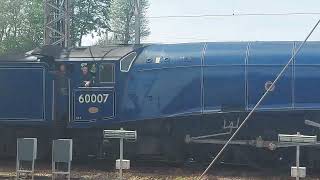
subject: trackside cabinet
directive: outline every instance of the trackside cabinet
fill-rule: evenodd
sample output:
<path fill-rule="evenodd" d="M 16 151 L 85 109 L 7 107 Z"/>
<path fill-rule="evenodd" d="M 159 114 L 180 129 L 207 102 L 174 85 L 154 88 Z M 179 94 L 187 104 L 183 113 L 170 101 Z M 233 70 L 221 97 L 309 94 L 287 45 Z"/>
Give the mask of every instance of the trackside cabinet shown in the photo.
<path fill-rule="evenodd" d="M 59 139 L 53 141 L 52 150 L 52 179 L 55 179 L 56 175 L 67 175 L 68 177 L 69 180 L 71 175 L 70 173 L 71 169 L 72 153 L 72 145 L 73 147 L 72 139 Z M 62 165 L 62 164 L 67 165 L 67 170 L 59 168 L 59 165 L 63 166 Z"/>
<path fill-rule="evenodd" d="M 21 173 L 26 174 L 31 174 L 31 178 L 34 179 L 34 167 L 35 161 L 37 157 L 37 139 L 35 138 L 20 138 L 18 139 L 17 140 L 17 150 L 16 175 L 16 179 L 20 179 L 20 177 Z M 21 166 L 25 163 L 23 162 L 31 162 L 31 167 L 29 168 L 23 167 Z"/>

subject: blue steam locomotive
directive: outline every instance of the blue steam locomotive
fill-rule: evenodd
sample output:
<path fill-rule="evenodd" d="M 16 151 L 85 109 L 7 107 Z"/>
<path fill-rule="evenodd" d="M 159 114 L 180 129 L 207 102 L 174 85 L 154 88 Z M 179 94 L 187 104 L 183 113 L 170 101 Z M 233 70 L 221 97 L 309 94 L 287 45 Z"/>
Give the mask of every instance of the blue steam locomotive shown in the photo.
<path fill-rule="evenodd" d="M 300 42 L 214 42 L 206 43 L 131 45 L 124 45 L 101 47 L 86 47 L 67 49 L 51 46 L 47 46 L 33 51 L 30 55 L 22 57 L 2 57 L 0 63 L 0 155 L 6 157 L 15 154 L 15 142 L 17 137 L 37 137 L 39 141 L 39 153 L 45 156 L 49 154 L 51 138 L 73 138 L 75 145 L 74 152 L 80 157 L 109 155 L 115 150 L 114 142 L 103 140 L 103 129 L 116 129 L 121 127 L 138 131 L 138 139 L 136 143 L 128 144 L 127 155 L 137 157 L 164 158 L 174 160 L 191 158 L 205 159 L 214 155 L 216 150 L 220 148 L 232 134 L 242 121 L 244 116 L 251 110 L 293 54 Z M 320 83 L 320 42 L 308 42 L 287 69 L 276 86 L 271 88 L 270 93 L 236 138 L 224 159 L 237 159 L 245 157 L 252 157 L 252 152 L 262 152 L 267 159 L 282 159 L 284 146 L 277 141 L 277 134 L 282 133 L 293 134 L 297 132 L 310 135 L 319 135 Z M 308 145 L 306 156 L 310 162 L 319 162 L 320 158 L 316 144 Z M 241 156 L 243 152 L 250 156 Z"/>

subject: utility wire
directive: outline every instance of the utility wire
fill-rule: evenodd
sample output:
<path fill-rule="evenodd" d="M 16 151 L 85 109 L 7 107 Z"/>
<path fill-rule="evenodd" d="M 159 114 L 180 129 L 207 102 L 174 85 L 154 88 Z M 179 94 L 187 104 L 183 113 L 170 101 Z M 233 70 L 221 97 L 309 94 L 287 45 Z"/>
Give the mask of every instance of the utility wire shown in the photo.
<path fill-rule="evenodd" d="M 147 16 L 146 18 L 152 19 L 156 19 L 175 18 L 201 18 L 220 17 L 227 17 L 246 16 L 283 16 L 302 15 L 320 15 L 320 12 L 291 12 L 287 13 L 241 13 L 223 14 L 212 14 L 194 15 L 175 15 L 157 16 Z"/>
<path fill-rule="evenodd" d="M 247 121 L 251 116 L 256 109 L 261 103 L 275 85 L 278 81 L 287 68 L 293 60 L 297 54 L 301 49 L 303 46 L 307 41 L 316 28 L 320 22 L 320 18 L 315 25 L 305 39 L 300 45 L 296 51 L 295 50 L 292 56 L 288 62 L 283 68 L 281 71 L 272 83 L 271 85 L 266 91 L 263 95 L 250 112 L 246 117 L 244 120 L 225 144 L 223 147 L 215 157 L 206 169 L 201 175 L 198 180 L 201 180 L 203 177 L 211 167 L 217 160 L 231 141 L 237 134 L 242 127 Z"/>

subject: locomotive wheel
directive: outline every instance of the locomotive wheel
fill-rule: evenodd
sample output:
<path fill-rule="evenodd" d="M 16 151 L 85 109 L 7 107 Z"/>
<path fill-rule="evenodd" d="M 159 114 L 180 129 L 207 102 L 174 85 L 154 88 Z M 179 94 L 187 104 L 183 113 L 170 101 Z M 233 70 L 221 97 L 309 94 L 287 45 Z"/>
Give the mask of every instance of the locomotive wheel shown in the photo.
<path fill-rule="evenodd" d="M 183 149 L 184 143 L 183 138 L 180 137 L 175 124 L 175 121 L 164 121 L 163 124 L 162 128 L 164 131 L 165 132 L 163 140 L 162 139 L 163 145 L 163 152 L 167 160 L 172 163 L 175 163 L 179 164 L 183 162 L 184 158 L 184 147 Z"/>
<path fill-rule="evenodd" d="M 184 158 L 185 152 L 184 143 L 183 141 L 178 139 L 174 137 L 166 137 L 163 146 L 163 152 L 166 159 L 171 163 L 181 164 L 184 162 Z"/>

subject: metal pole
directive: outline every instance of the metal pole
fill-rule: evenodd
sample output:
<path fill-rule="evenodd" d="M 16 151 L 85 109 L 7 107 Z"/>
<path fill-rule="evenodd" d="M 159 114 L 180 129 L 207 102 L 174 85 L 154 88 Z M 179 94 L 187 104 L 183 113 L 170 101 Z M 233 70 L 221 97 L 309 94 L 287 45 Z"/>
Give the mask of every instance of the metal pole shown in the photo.
<path fill-rule="evenodd" d="M 134 0 L 135 9 L 134 13 L 135 11 L 134 15 L 135 13 L 135 44 L 140 44 L 140 0 Z"/>
<path fill-rule="evenodd" d="M 65 3 L 65 16 L 64 27 L 65 25 L 64 30 L 64 47 L 67 48 L 69 47 L 71 43 L 70 42 L 70 12 L 71 0 L 66 0 Z"/>
<path fill-rule="evenodd" d="M 17 142 L 19 142 L 17 138 L 16 156 L 17 157 L 16 160 L 16 180 L 20 179 L 20 173 L 19 172 L 20 168 L 20 164 L 19 151 L 19 143 Z"/>
<path fill-rule="evenodd" d="M 243 121 L 238 128 L 225 144 L 206 169 L 201 175 L 199 178 L 199 180 L 203 179 L 202 178 L 207 172 L 211 167 L 217 160 L 231 141 L 237 134 L 242 127 L 247 121 L 251 116 L 256 109 L 261 103 L 278 81 L 287 68 L 293 60 L 302 47 L 306 42 L 319 24 L 320 22 L 320 18 L 315 25 L 305 39 L 300 45 L 296 51 L 294 52 L 292 56 L 288 62 L 283 68 L 267 90 L 249 113 Z"/>
<path fill-rule="evenodd" d="M 299 159 L 300 151 L 300 147 L 301 146 L 297 145 L 296 159 L 296 163 L 297 173 L 296 180 L 299 180 L 300 175 L 299 168 Z"/>
<path fill-rule="evenodd" d="M 33 157 L 32 164 L 32 171 L 31 169 L 32 173 L 31 171 L 32 175 L 32 180 L 34 180 L 34 171 L 35 161 Z"/>
<path fill-rule="evenodd" d="M 43 0 L 44 6 L 44 44 L 47 45 L 58 45 L 63 47 L 67 47 L 70 43 L 70 6 L 71 0 Z"/>
<path fill-rule="evenodd" d="M 300 164 L 299 160 L 300 156 L 299 158 L 300 154 L 300 147 L 298 144 L 296 147 L 296 163 L 297 173 L 296 180 L 299 180 L 300 176 L 300 171 L 299 173 L 300 167 L 299 169 Z M 297 131 L 297 135 L 300 135 L 299 131 L 298 133 Z"/>
<path fill-rule="evenodd" d="M 120 180 L 123 180 L 123 174 L 122 169 L 123 165 L 122 167 L 123 155 L 123 138 L 124 137 L 120 138 L 120 165 L 119 172 Z M 123 130 L 123 128 L 120 129 Z"/>

